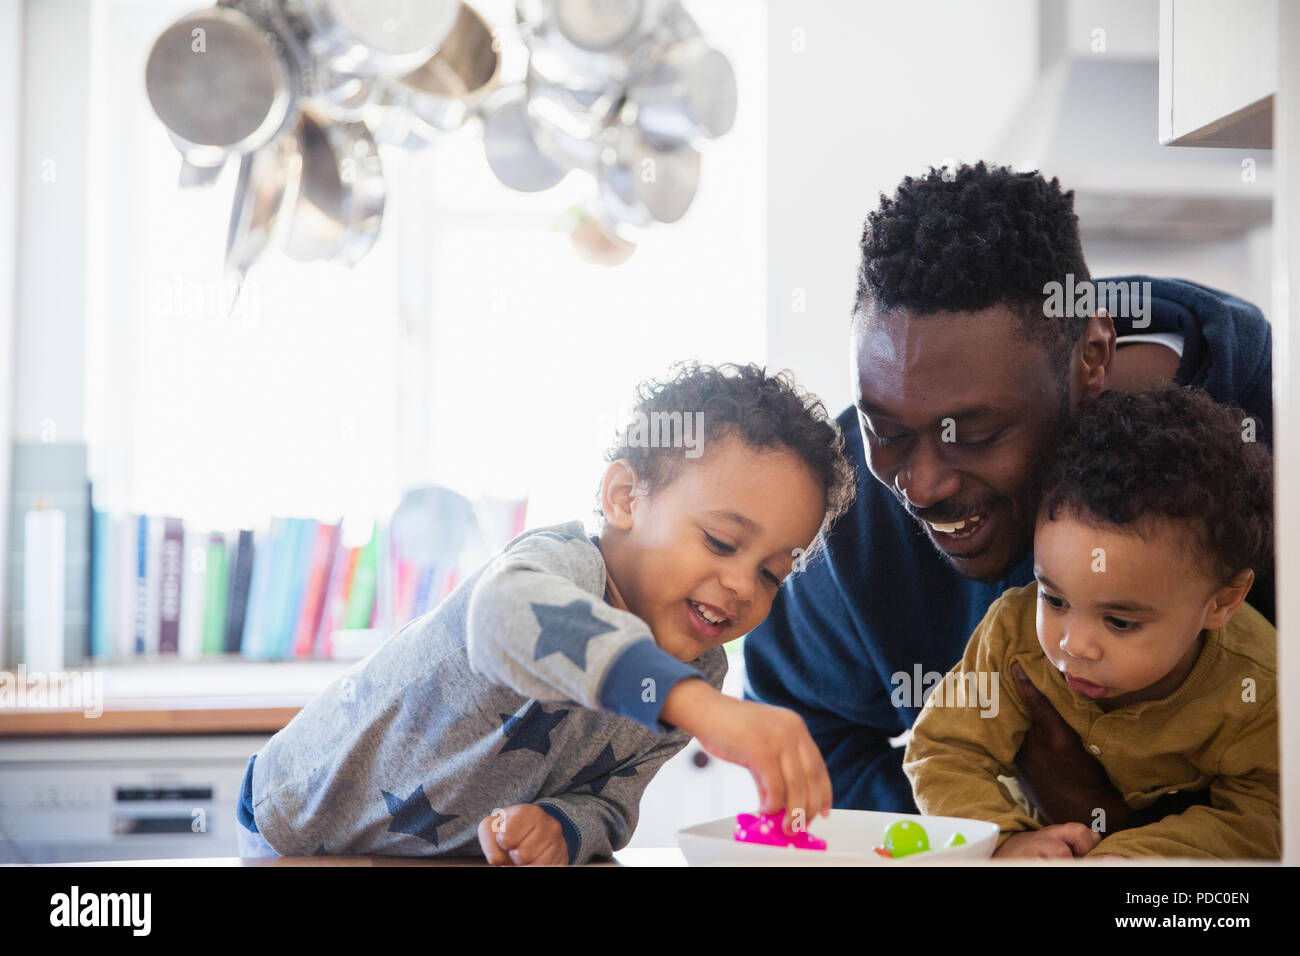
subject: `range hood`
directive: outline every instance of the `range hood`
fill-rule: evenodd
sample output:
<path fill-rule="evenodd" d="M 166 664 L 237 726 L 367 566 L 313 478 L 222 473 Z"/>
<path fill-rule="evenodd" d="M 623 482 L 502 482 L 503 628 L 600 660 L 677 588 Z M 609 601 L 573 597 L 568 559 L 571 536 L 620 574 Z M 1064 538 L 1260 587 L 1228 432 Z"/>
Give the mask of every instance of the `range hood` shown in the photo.
<path fill-rule="evenodd" d="M 1084 238 L 1103 237 L 1218 240 L 1237 236 L 1271 221 L 1272 191 L 1272 151 L 1161 146 L 1158 141 L 1158 67 L 1155 57 L 1134 57 L 1070 50 L 1071 44 L 1050 43 L 1045 36 L 1042 46 L 1044 66 L 1032 90 L 991 155 L 1020 170 L 1036 169 L 1075 191 L 1075 206 Z M 1059 18 L 1045 15 L 1042 28 L 1057 29 Z"/>

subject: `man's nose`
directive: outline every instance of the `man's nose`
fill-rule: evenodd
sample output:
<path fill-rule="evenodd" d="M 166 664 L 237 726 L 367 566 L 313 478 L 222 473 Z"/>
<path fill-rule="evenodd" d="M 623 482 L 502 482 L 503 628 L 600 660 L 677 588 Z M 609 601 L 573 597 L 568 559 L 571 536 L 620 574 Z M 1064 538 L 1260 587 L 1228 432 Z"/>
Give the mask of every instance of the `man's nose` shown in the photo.
<path fill-rule="evenodd" d="M 913 452 L 902 464 L 894 478 L 895 487 L 916 509 L 925 509 L 955 495 L 960 487 L 960 479 L 957 473 L 945 462 L 941 453 L 928 442 L 919 442 Z"/>

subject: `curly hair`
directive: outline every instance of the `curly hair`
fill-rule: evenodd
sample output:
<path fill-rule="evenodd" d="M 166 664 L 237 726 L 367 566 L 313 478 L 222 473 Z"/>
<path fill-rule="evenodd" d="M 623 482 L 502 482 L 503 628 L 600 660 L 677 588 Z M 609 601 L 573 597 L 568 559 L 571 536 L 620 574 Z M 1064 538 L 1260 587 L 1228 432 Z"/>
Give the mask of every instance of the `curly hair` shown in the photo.
<path fill-rule="evenodd" d="M 1212 576 L 1225 583 L 1247 567 L 1261 574 L 1271 569 L 1273 541 L 1272 460 L 1263 442 L 1248 441 L 1248 417 L 1239 407 L 1219 405 L 1203 390 L 1166 383 L 1139 390 L 1111 389 L 1084 403 L 1061 435 L 1043 474 L 1040 507 L 1050 521 L 1062 510 L 1085 520 L 1125 526 L 1147 515 L 1192 522 L 1200 538 L 1205 566 Z"/>
<path fill-rule="evenodd" d="M 826 505 L 822 533 L 849 507 L 855 494 L 856 474 L 845 453 L 843 436 L 821 401 L 795 384 L 789 372 L 771 374 L 757 364 L 712 366 L 691 361 L 674 364 L 665 378 L 648 380 L 638 385 L 632 423 L 618 434 L 614 445 L 605 452 L 605 461 L 627 460 L 648 494 L 670 482 L 686 459 L 681 449 L 662 443 L 629 440 L 639 423 L 656 416 L 702 414 L 703 442 L 734 436 L 755 449 L 787 449 L 797 454 L 823 489 Z"/>
<path fill-rule="evenodd" d="M 976 311 L 1002 303 L 1019 316 L 1018 332 L 1043 347 L 1054 370 L 1064 376 L 1071 350 L 1086 325 L 1087 316 L 1045 317 L 1044 285 L 1052 281 L 1064 284 L 1071 273 L 1077 286 L 1091 279 L 1083 256 L 1072 192 L 1062 192 L 1057 178 L 1047 181 L 1037 172 L 1014 172 L 1008 167 L 989 167 L 982 161 L 973 166 L 933 168 L 923 178 L 905 177 L 891 199 L 881 194 L 880 208 L 867 216 L 860 244 L 861 254 L 854 314 L 869 306 L 885 312 L 900 308 L 920 314 L 950 311 Z"/>

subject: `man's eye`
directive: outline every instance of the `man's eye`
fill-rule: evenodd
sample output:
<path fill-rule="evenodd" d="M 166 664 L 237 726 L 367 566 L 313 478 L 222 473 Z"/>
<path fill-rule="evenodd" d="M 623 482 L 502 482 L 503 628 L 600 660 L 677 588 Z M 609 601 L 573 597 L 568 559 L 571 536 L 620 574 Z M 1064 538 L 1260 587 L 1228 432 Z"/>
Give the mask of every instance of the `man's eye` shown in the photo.
<path fill-rule="evenodd" d="M 897 443 L 903 440 L 906 436 L 901 434 L 888 436 L 879 434 L 873 430 L 869 430 L 869 436 L 874 443 L 882 447 L 886 447 Z"/>
<path fill-rule="evenodd" d="M 986 437 L 975 439 L 963 439 L 960 444 L 970 447 L 985 447 L 990 445 L 1001 436 L 1002 431 L 1000 430 L 990 434 Z"/>
<path fill-rule="evenodd" d="M 714 549 L 723 554 L 734 554 L 736 549 L 732 546 L 724 543 L 706 532 L 704 532 L 704 536 L 710 546 Z"/>

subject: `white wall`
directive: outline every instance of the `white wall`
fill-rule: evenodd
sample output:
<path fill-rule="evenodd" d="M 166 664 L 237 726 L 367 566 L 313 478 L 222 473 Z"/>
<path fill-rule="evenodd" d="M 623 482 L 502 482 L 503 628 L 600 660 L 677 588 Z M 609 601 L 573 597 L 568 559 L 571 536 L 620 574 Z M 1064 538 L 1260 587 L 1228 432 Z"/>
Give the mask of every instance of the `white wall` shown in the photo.
<path fill-rule="evenodd" d="M 855 288 L 859 240 L 865 215 L 877 206 L 880 192 L 891 194 L 902 177 L 955 158 L 972 162 L 991 149 L 1036 76 L 1038 64 L 1037 5 L 1029 0 L 974 4 L 960 0 L 910 0 L 906 2 L 823 0 L 769 0 L 767 316 L 769 366 L 791 368 L 801 383 L 821 395 L 834 414 L 850 403 L 848 323 Z M 800 291 L 805 298 L 805 312 L 795 312 Z"/>

